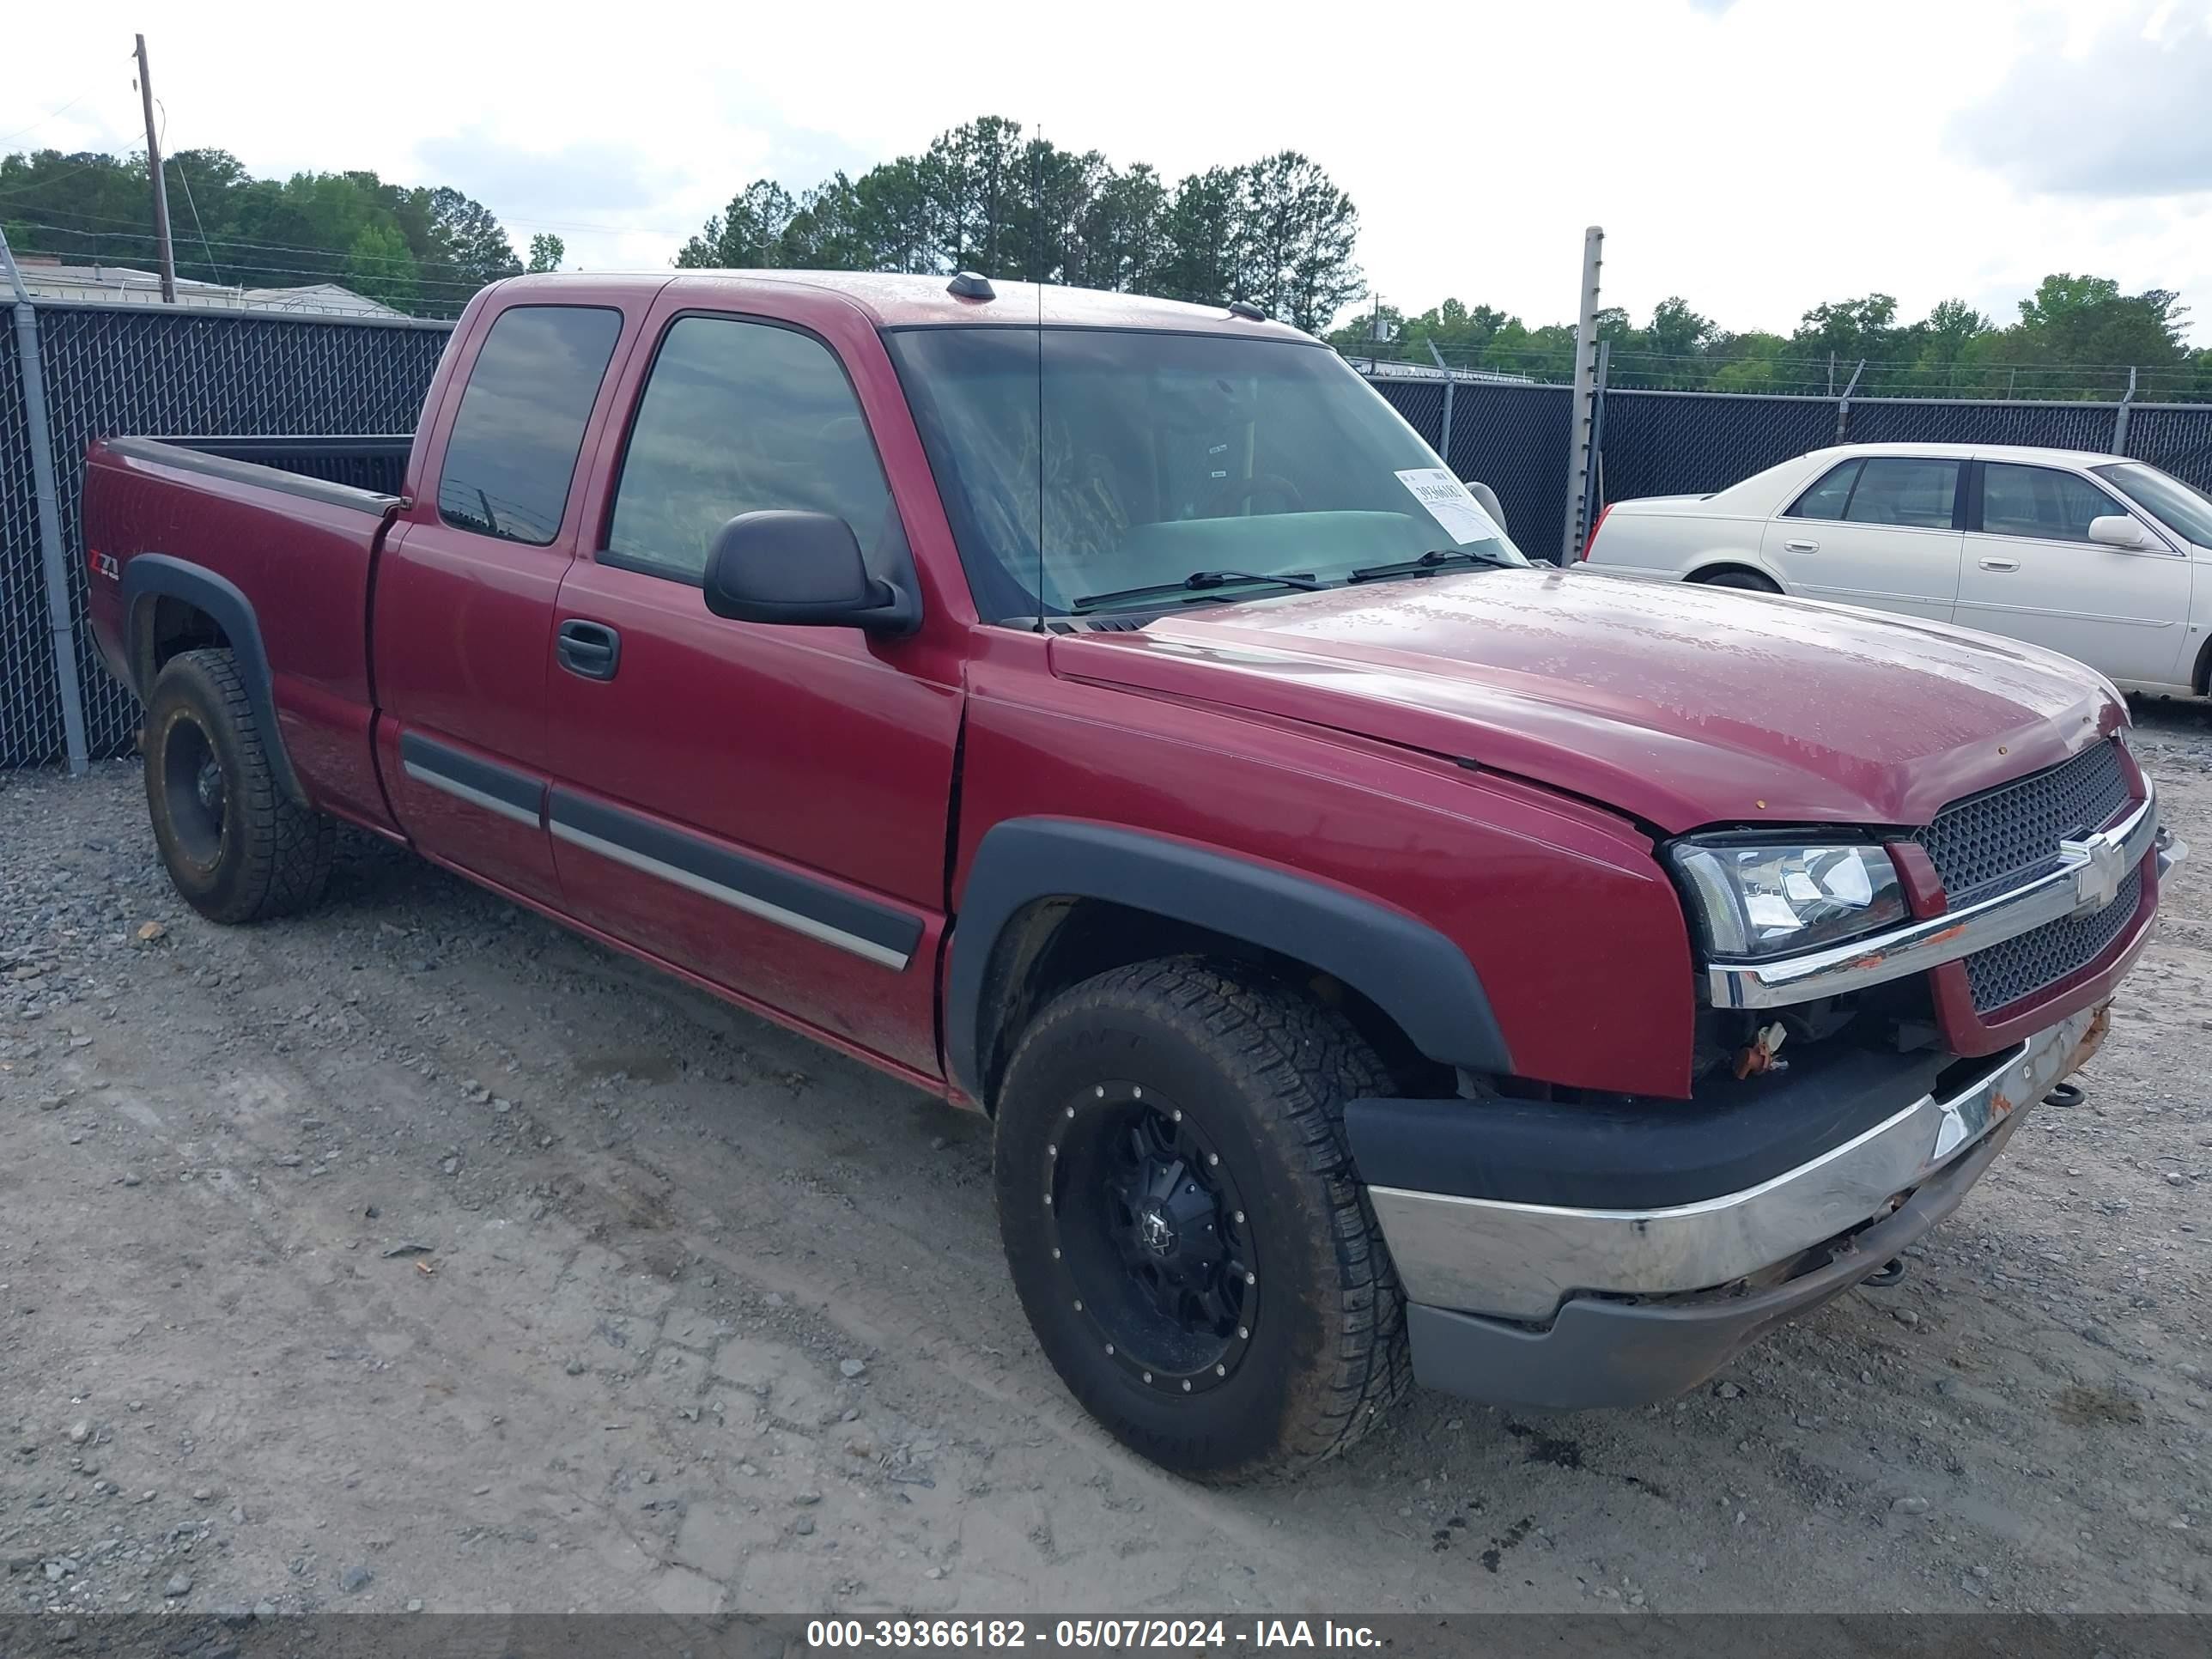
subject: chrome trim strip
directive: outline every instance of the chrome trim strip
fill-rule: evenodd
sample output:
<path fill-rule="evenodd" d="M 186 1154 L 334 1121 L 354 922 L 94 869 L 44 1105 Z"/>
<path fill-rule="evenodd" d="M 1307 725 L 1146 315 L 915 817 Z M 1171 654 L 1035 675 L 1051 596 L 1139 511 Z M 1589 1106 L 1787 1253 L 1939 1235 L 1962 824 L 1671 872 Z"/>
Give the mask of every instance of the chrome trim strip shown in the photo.
<path fill-rule="evenodd" d="M 911 952 L 896 951 L 593 835 L 556 818 L 550 823 L 554 836 L 745 913 L 896 970 L 904 970 L 911 958 Z"/>
<path fill-rule="evenodd" d="M 2062 841 L 2058 867 L 2018 887 L 1944 914 L 1827 949 L 1761 963 L 1707 963 L 1700 988 L 1713 1007 L 1759 1008 L 1794 1004 L 1841 994 L 1935 968 L 2070 915 L 2102 908 L 2157 843 L 2159 830 L 2154 787 L 2145 778 L 2146 796 L 2125 819 L 2081 839 Z"/>
<path fill-rule="evenodd" d="M 1946 1100 L 1926 1095 L 1878 1125 L 1798 1167 L 1744 1190 L 1693 1203 L 1648 1211 L 1583 1210 L 1376 1187 L 1367 1189 L 1407 1297 L 1418 1303 L 1520 1321 L 1548 1322 L 1564 1299 L 1577 1291 L 1658 1295 L 1717 1288 L 1778 1264 L 1882 1212 L 1891 1200 L 1961 1157 L 2005 1119 L 2025 1112 L 2065 1075 L 2075 1053 L 2105 1011 L 2101 1006 L 2080 1012 L 2014 1048 L 1977 1083 Z"/>
<path fill-rule="evenodd" d="M 410 759 L 402 763 L 406 775 L 419 782 L 495 814 L 533 828 L 541 827 L 541 814 L 528 811 L 447 775 Z"/>

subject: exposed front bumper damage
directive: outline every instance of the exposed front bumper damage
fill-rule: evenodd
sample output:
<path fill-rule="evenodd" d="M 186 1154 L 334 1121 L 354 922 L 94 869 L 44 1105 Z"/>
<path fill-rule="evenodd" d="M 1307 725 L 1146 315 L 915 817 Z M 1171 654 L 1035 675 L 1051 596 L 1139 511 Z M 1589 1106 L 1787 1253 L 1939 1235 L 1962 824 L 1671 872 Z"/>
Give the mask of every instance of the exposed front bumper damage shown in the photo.
<path fill-rule="evenodd" d="M 1660 1209 L 1581 1210 L 1370 1185 L 1370 1196 L 1407 1293 L 1415 1374 L 1425 1385 L 1495 1403 L 1565 1409 L 1632 1405 L 1668 1398 L 1704 1381 L 1772 1323 L 1827 1300 L 1866 1279 L 1954 1210 L 2035 1102 L 2094 1054 L 2108 1028 L 2109 1003 L 2083 1010 L 1990 1060 L 1948 1092 L 1930 1093 L 1829 1151 L 1743 1190 Z"/>

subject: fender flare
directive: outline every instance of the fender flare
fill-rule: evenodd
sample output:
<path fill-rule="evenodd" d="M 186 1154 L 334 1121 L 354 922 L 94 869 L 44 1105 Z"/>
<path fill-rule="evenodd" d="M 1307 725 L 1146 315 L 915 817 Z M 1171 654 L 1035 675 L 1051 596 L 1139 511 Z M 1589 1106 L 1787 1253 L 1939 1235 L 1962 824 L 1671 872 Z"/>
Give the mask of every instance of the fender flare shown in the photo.
<path fill-rule="evenodd" d="M 955 1080 L 975 1099 L 983 1100 L 984 996 L 1000 935 L 1021 908 L 1041 900 L 1066 897 L 1106 901 L 1198 926 L 1310 964 L 1359 992 L 1392 1018 L 1422 1053 L 1440 1062 L 1488 1073 L 1511 1073 L 1510 1053 L 1478 974 L 1461 948 L 1427 924 L 1401 911 L 1317 879 L 1148 833 L 1080 821 L 1029 817 L 1000 822 L 986 833 L 975 855 L 952 933 L 945 994 L 946 1056 Z"/>
<path fill-rule="evenodd" d="M 143 552 L 124 565 L 121 580 L 125 613 L 127 661 L 137 694 L 143 703 L 150 696 L 150 632 L 157 598 L 170 597 L 187 603 L 212 617 L 228 639 L 246 686 L 264 748 L 279 787 L 297 804 L 312 807 L 285 749 L 274 702 L 272 675 L 258 619 L 251 601 L 235 584 L 208 568 L 168 555 Z"/>

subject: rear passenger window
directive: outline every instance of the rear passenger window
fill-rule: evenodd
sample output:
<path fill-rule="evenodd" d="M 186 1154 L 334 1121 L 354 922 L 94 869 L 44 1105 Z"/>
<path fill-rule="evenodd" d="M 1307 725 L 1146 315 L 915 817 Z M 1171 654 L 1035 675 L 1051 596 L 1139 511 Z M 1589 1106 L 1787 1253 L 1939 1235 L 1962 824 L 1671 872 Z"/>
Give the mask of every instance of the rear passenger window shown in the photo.
<path fill-rule="evenodd" d="M 2124 510 L 2098 488 L 2072 475 L 2049 468 L 1989 462 L 1984 468 L 1982 527 L 1991 533 L 2087 542 L 2088 523 L 2096 517 L 2119 514 Z"/>
<path fill-rule="evenodd" d="M 1960 465 L 1958 461 L 1893 457 L 1867 457 L 1850 494 L 1844 516 L 1849 522 L 1875 525 L 1945 528 L 1952 526 Z"/>
<path fill-rule="evenodd" d="M 477 353 L 447 445 L 438 490 L 440 517 L 457 528 L 540 546 L 553 540 L 562 521 L 586 425 L 622 326 L 618 309 L 532 305 L 508 309 L 497 319 Z"/>
<path fill-rule="evenodd" d="M 842 518 L 866 552 L 878 544 L 888 515 L 889 495 L 884 472 L 854 392 L 836 357 L 818 339 L 787 328 L 727 318 L 694 316 L 679 319 L 665 334 L 640 402 L 617 492 L 607 548 L 623 563 L 688 582 L 701 582 L 713 541 L 730 518 L 760 509 L 808 509 Z"/>
<path fill-rule="evenodd" d="M 1861 459 L 1854 459 L 1837 465 L 1801 496 L 1789 512 L 1788 516 L 1822 520 L 1841 520 L 1862 465 Z"/>

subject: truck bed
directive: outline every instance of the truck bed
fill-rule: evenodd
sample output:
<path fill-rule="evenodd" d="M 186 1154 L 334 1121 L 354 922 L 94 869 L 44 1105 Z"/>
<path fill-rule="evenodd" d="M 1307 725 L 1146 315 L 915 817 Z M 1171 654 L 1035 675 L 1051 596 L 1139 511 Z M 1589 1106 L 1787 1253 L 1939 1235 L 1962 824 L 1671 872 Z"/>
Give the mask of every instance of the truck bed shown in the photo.
<path fill-rule="evenodd" d="M 222 644 L 267 662 L 268 716 L 282 733 L 297 793 L 319 806 L 378 824 L 390 822 L 369 749 L 373 712 L 365 622 L 374 562 L 401 497 L 408 439 L 379 434 L 330 438 L 112 438 L 94 443 L 88 457 L 84 523 L 94 635 L 109 665 L 144 696 L 158 665 L 177 649 L 217 641 L 179 635 L 171 619 L 191 605 L 222 623 Z"/>

